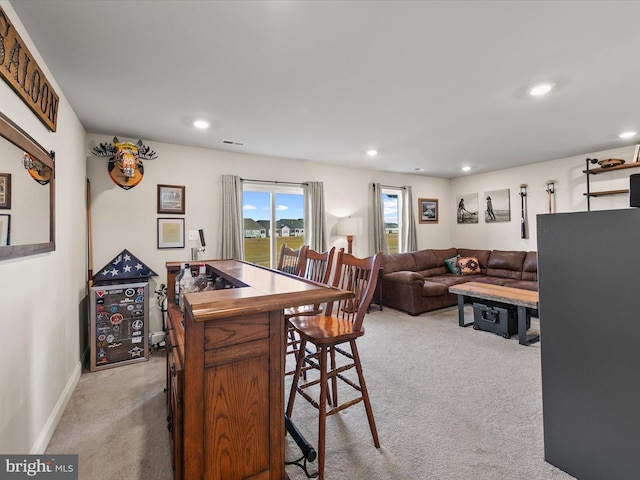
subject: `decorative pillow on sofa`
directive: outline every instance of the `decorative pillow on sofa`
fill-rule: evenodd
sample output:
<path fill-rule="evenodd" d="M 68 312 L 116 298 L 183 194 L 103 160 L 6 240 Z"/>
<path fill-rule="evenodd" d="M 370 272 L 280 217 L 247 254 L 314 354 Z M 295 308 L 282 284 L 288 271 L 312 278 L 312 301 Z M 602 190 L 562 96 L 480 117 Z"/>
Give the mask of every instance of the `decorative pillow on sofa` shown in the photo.
<path fill-rule="evenodd" d="M 451 272 L 452 273 L 456 275 L 461 275 L 461 270 L 459 266 L 458 267 L 457 262 L 460 257 L 460 255 L 451 258 L 445 259 L 445 263 L 448 268 Z"/>
<path fill-rule="evenodd" d="M 461 257 L 457 259 L 457 264 L 461 271 L 461 275 L 467 275 L 480 274 L 481 271 L 478 259 L 474 257 Z"/>

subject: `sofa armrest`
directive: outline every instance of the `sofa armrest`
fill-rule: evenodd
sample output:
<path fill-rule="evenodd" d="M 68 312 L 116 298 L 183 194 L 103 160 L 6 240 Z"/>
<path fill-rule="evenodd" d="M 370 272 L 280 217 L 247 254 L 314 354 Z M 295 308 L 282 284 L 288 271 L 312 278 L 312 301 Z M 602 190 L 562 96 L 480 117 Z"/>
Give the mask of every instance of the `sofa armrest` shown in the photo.
<path fill-rule="evenodd" d="M 424 277 L 417 272 L 409 271 L 398 271 L 396 272 L 388 273 L 383 275 L 383 280 L 390 282 L 407 284 L 424 285 Z"/>

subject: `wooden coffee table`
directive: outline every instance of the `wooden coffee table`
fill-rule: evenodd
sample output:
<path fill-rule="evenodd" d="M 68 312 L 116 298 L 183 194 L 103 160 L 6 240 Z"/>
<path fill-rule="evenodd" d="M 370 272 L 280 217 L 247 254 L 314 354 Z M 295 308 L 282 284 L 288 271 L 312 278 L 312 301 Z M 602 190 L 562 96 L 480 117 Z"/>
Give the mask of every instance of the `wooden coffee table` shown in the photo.
<path fill-rule="evenodd" d="M 524 345 L 529 345 L 540 340 L 539 335 L 526 335 L 527 324 L 531 316 L 538 317 L 538 292 L 515 288 L 476 282 L 469 282 L 449 287 L 449 292 L 458 295 L 458 303 L 459 325 L 465 327 L 473 324 L 473 322 L 465 323 L 464 316 L 464 308 L 465 300 L 479 299 L 480 300 L 490 300 L 508 307 L 513 306 L 517 307 L 518 319 L 518 334 L 519 344 Z"/>

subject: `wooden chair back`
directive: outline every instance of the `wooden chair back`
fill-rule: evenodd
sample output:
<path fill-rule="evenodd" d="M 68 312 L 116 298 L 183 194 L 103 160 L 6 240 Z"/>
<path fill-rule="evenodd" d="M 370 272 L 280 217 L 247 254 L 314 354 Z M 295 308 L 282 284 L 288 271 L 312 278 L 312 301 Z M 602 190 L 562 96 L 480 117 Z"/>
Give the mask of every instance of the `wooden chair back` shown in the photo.
<path fill-rule="evenodd" d="M 363 258 L 358 258 L 340 249 L 337 256 L 336 271 L 332 286 L 354 292 L 355 298 L 343 300 L 328 305 L 325 314 L 337 316 L 353 322 L 355 331 L 359 331 L 362 327 L 363 320 L 375 290 L 378 278 L 378 272 L 382 257 L 380 252 L 371 257 Z"/>
<path fill-rule="evenodd" d="M 304 245 L 295 250 L 287 247 L 286 243 L 282 244 L 278 260 L 277 270 L 298 276 L 304 276 L 306 264 L 306 256 L 308 249 L 308 245 Z"/>
<path fill-rule="evenodd" d="M 310 248 L 306 251 L 306 263 L 304 273 L 304 278 L 312 281 L 328 285 L 332 271 L 333 260 L 335 251 L 335 247 L 333 247 L 328 251 L 322 252 L 318 252 Z"/>

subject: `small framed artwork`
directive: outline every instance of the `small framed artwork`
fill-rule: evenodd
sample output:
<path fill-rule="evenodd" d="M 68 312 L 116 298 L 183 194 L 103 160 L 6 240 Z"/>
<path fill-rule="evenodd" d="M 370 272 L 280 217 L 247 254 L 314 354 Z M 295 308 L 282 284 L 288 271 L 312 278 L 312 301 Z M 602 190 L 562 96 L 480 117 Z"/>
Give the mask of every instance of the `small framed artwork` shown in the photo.
<path fill-rule="evenodd" d="M 0 209 L 11 209 L 11 174 L 7 173 L 0 173 Z"/>
<path fill-rule="evenodd" d="M 185 234 L 184 236 L 185 223 L 184 218 L 157 218 L 157 249 L 181 248 L 185 248 Z"/>
<path fill-rule="evenodd" d="M 419 224 L 438 224 L 438 199 L 423 198 L 419 198 Z"/>
<path fill-rule="evenodd" d="M 185 186 L 165 185 L 157 184 L 157 214 L 185 214 Z"/>
<path fill-rule="evenodd" d="M 10 215 L 6 214 L 0 214 L 0 246 L 6 246 L 10 245 Z"/>

